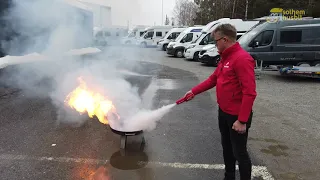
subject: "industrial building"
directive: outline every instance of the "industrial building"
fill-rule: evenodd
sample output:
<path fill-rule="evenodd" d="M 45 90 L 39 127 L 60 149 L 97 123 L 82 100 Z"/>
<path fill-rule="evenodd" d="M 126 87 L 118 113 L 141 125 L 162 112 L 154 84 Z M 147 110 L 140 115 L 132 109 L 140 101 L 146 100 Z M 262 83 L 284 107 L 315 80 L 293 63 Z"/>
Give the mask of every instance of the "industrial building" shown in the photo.
<path fill-rule="evenodd" d="M 112 26 L 112 11 L 110 6 L 109 6 L 105 3 L 97 2 L 89 0 L 78 0 L 82 3 L 90 7 L 93 13 L 94 19 L 94 27 L 102 28 L 108 28 Z"/>

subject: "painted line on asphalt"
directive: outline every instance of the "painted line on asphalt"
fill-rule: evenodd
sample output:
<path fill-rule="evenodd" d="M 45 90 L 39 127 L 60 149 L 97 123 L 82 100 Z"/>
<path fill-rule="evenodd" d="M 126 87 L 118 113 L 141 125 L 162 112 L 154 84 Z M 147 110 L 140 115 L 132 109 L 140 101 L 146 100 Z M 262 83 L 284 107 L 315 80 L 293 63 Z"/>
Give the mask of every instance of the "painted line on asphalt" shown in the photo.
<path fill-rule="evenodd" d="M 108 160 L 90 159 L 86 158 L 80 158 L 58 157 L 40 157 L 23 155 L 5 154 L 1 154 L 0 156 L 0 160 L 8 160 L 12 161 L 17 160 L 24 161 L 28 160 L 41 161 L 48 161 L 66 163 L 76 163 L 97 164 L 102 164 L 107 163 L 110 161 Z M 198 169 L 219 170 L 224 170 L 225 165 L 221 164 L 203 164 L 181 163 L 174 163 L 154 162 L 147 162 L 147 167 L 159 166 L 160 167 L 167 167 L 181 169 Z M 274 180 L 274 179 L 265 166 L 253 166 L 252 169 L 252 177 L 260 177 L 264 179 L 265 180 Z M 239 169 L 238 165 L 237 167 L 236 166 L 237 170 Z M 1 164 L 4 161 L 0 161 Z"/>

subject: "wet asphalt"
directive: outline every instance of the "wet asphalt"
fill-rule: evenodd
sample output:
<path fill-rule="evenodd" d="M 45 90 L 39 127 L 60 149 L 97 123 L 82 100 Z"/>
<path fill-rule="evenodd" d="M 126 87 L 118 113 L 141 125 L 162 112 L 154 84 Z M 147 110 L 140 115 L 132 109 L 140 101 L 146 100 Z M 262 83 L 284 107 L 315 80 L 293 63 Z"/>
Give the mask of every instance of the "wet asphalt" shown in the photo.
<path fill-rule="evenodd" d="M 155 179 L 164 180 L 182 179 L 187 180 L 210 179 L 218 180 L 223 178 L 223 170 L 192 167 L 186 168 L 187 164 L 211 164 L 216 165 L 223 164 L 220 136 L 217 124 L 217 104 L 212 101 L 208 92 L 199 95 L 192 101 L 174 107 L 158 124 L 155 130 L 143 133 L 146 140 L 145 146 L 141 146 L 139 136 L 128 138 L 127 152 L 120 151 L 120 136 L 112 132 L 108 126 L 100 123 L 95 119 L 89 119 L 83 126 L 77 127 L 56 125 L 56 110 L 49 97 L 42 96 L 31 96 L 13 86 L 2 86 L 0 92 L 0 145 L 0 180 L 7 180 L 42 180 L 46 179 L 59 180 L 87 180 L 94 174 L 98 174 L 102 172 L 105 176 L 116 180 L 128 179 L 138 180 L 142 179 L 151 180 Z M 173 86 L 164 83 L 157 92 L 153 100 L 153 109 L 173 103 L 192 87 L 200 82 L 193 73 L 156 64 L 148 63 L 141 63 L 139 68 L 134 71 L 138 73 L 151 76 L 131 76 L 127 79 L 134 85 L 138 85 L 140 94 L 146 89 L 153 79 L 163 79 L 162 82 L 170 82 Z M 182 163 L 181 168 L 172 163 Z"/>

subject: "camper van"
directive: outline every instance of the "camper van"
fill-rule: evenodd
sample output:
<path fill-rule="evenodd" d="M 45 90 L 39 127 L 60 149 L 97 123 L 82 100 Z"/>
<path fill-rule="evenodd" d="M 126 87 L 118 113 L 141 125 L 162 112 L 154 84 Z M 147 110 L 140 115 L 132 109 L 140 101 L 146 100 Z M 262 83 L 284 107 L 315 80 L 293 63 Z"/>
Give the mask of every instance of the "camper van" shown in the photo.
<path fill-rule="evenodd" d="M 158 48 L 161 50 L 166 51 L 167 47 L 167 46 L 170 42 L 174 40 L 179 36 L 181 32 L 185 30 L 188 27 L 176 27 L 178 28 L 174 28 L 169 31 L 164 38 L 160 39 L 157 44 Z"/>
<path fill-rule="evenodd" d="M 137 42 L 137 45 L 144 47 L 153 46 L 157 46 L 157 42 L 167 34 L 173 27 L 171 26 L 153 26 L 148 28 L 147 28 L 145 32 L 139 39 Z"/>
<path fill-rule="evenodd" d="M 209 44 L 204 46 L 199 53 L 199 56 L 198 61 L 205 64 L 210 65 L 216 66 L 219 61 L 219 56 L 218 51 L 214 43 L 209 43 Z M 237 33 L 237 39 L 239 39 L 244 33 Z"/>
<path fill-rule="evenodd" d="M 137 39 L 141 37 L 145 32 L 146 28 L 148 28 L 147 26 L 139 25 L 137 26 L 136 26 L 130 31 L 129 31 L 128 35 L 122 38 L 121 40 L 121 44 L 125 44 L 129 45 L 131 44 L 135 44 Z"/>
<path fill-rule="evenodd" d="M 320 65 L 320 40 L 319 36 L 320 32 L 320 19 L 304 19 L 300 20 L 281 20 L 275 23 L 270 23 L 266 21 L 262 21 L 257 25 L 241 37 L 238 41 L 241 46 L 252 55 L 255 60 L 263 62 L 263 66 L 274 65 L 290 65 L 299 66 L 302 64 L 306 64 L 312 66 L 316 66 Z"/>
<path fill-rule="evenodd" d="M 260 22 L 258 21 L 244 21 L 241 19 L 237 19 L 223 18 L 218 20 L 207 24 L 203 30 L 200 37 L 196 42 L 189 45 L 185 50 L 184 55 L 186 59 L 192 60 L 198 60 L 199 58 L 199 53 L 204 46 L 210 44 L 215 43 L 211 35 L 212 31 L 219 25 L 223 23 L 229 23 L 235 26 L 239 35 L 238 37 L 241 36 L 240 33 L 244 33 L 254 26 Z"/>
<path fill-rule="evenodd" d="M 185 48 L 193 42 L 200 36 L 201 32 L 204 27 L 202 26 L 197 26 L 193 27 L 190 27 L 186 29 L 173 41 L 168 44 L 167 49 L 167 54 L 172 55 L 176 57 L 182 58 Z"/>

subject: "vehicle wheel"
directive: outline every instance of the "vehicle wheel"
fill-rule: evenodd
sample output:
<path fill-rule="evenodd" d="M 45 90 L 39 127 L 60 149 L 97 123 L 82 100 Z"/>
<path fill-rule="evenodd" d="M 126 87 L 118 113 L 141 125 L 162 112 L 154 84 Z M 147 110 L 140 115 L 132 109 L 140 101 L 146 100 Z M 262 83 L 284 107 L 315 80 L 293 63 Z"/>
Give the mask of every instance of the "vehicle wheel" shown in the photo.
<path fill-rule="evenodd" d="M 300 62 L 296 65 L 298 66 L 305 67 L 310 67 L 310 64 L 306 62 Z"/>
<path fill-rule="evenodd" d="M 220 56 L 215 56 L 217 57 L 214 57 L 212 62 L 211 65 L 215 67 L 217 67 L 218 64 L 220 60 Z"/>
<path fill-rule="evenodd" d="M 195 52 L 194 55 L 193 60 L 195 61 L 199 61 L 199 51 Z"/>
<path fill-rule="evenodd" d="M 318 61 L 314 63 L 313 62 L 312 66 L 319 67 L 320 67 L 320 61 Z"/>
<path fill-rule="evenodd" d="M 202 56 L 200 59 L 199 57 L 199 62 L 203 64 L 206 64 L 206 61 L 204 61 L 210 57 L 207 55 Z"/>
<path fill-rule="evenodd" d="M 163 46 L 163 51 L 166 51 L 168 45 L 166 44 L 164 45 Z"/>
<path fill-rule="evenodd" d="M 183 49 L 179 49 L 175 52 L 175 56 L 179 58 L 182 58 L 183 56 L 183 51 L 184 53 Z"/>
<path fill-rule="evenodd" d="M 162 50 L 165 51 L 167 50 L 168 44 L 164 44 L 162 47 Z"/>

